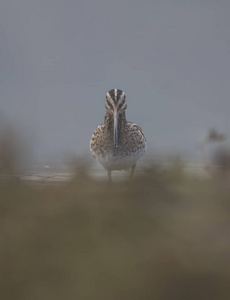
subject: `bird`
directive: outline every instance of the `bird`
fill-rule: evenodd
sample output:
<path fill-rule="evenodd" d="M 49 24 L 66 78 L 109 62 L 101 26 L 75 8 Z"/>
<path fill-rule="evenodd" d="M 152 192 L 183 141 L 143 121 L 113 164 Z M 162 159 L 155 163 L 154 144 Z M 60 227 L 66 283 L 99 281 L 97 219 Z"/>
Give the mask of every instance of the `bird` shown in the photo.
<path fill-rule="evenodd" d="M 93 156 L 97 159 L 107 172 L 110 183 L 111 181 L 111 170 L 126 170 L 131 168 L 131 170 L 129 178 L 132 178 L 135 170 L 137 160 L 145 154 L 146 150 L 146 139 L 142 130 L 139 126 L 126 120 L 126 111 L 127 105 L 125 92 L 119 89 L 112 89 L 107 92 L 105 104 L 106 113 L 104 119 L 104 123 L 98 126 L 92 135 L 90 142 L 90 150 Z"/>

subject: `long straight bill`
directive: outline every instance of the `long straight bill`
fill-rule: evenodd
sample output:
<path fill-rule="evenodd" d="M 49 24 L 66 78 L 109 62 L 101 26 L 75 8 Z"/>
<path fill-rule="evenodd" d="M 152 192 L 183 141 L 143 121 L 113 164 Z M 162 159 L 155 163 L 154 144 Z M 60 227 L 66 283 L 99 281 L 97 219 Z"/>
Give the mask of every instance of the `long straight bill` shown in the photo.
<path fill-rule="evenodd" d="M 117 110 L 118 109 L 114 108 L 114 146 L 117 147 L 118 145 L 118 121 Z"/>

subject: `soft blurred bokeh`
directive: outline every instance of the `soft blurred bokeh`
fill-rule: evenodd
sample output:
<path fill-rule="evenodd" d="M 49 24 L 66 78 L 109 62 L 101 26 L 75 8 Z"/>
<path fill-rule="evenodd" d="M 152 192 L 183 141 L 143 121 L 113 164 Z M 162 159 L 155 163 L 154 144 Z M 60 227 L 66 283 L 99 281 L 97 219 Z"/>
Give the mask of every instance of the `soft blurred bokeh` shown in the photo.
<path fill-rule="evenodd" d="M 184 163 L 179 159 L 175 159 L 166 165 L 154 164 L 154 159 L 150 158 L 148 168 L 139 168 L 133 180 L 115 180 L 111 185 L 107 179 L 92 177 L 90 172 L 91 166 L 81 159 L 72 160 L 72 174 L 69 179 L 58 183 L 40 180 L 32 182 L 18 173 L 14 174 L 14 154 L 11 160 L 8 156 L 10 171 L 6 177 L 6 170 L 1 169 L 0 196 L 0 213 L 1 217 L 0 238 L 0 283 L 1 299 L 14 300 L 51 299 L 162 299 L 229 299 L 230 269 L 229 253 L 230 249 L 230 190 L 229 179 L 226 175 L 229 171 L 227 165 L 224 171 L 214 169 L 212 176 L 199 176 L 187 172 Z M 17 151 L 10 143 L 8 147 Z M 3 161 L 4 151 L 0 156 Z"/>
<path fill-rule="evenodd" d="M 230 133 L 229 111 L 230 77 L 230 1 L 166 0 L 162 1 L 50 0 L 0 0 L 0 253 L 0 299 L 7 300 L 95 300 L 141 300 L 172 300 L 230 300 L 230 149 L 228 137 Z M 122 88 L 127 96 L 127 119 L 140 125 L 146 135 L 148 152 L 138 164 L 133 181 L 128 181 L 126 174 L 114 172 L 112 185 L 108 183 L 104 170 L 89 158 L 89 140 L 96 126 L 103 122 L 105 94 L 112 88 Z"/>

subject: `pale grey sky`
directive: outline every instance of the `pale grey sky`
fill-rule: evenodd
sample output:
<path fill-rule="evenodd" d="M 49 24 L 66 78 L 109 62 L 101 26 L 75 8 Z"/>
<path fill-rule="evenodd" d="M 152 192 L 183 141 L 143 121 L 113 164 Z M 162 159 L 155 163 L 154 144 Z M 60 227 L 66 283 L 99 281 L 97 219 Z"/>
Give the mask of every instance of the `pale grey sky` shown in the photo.
<path fill-rule="evenodd" d="M 105 110 L 104 105 L 106 92 L 112 88 L 119 88 L 125 90 L 128 105 L 127 118 L 141 126 L 147 138 L 149 152 L 166 150 L 193 156 L 197 156 L 196 143 L 203 133 L 213 127 L 230 136 L 230 121 L 229 117 L 230 107 L 230 1 L 194 0 L 131 1 L 81 0 L 1 0 L 0 7 L 0 118 L 11 122 L 28 135 L 28 141 L 32 144 L 37 157 L 41 159 L 66 153 L 89 153 L 89 139 L 96 126 L 103 122 Z"/>

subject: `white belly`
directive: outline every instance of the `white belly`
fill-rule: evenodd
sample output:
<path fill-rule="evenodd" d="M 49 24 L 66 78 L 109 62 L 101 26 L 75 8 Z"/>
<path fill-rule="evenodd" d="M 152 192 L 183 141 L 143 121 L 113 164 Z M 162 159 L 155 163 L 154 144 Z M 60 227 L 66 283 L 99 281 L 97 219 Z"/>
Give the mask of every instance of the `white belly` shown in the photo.
<path fill-rule="evenodd" d="M 114 170 L 124 170 L 129 168 L 135 164 L 140 157 L 144 155 L 145 151 L 145 147 L 138 152 L 136 153 L 130 153 L 130 155 L 125 155 L 120 154 L 116 156 L 113 156 L 115 155 L 109 153 L 107 154 L 103 157 L 99 155 L 94 154 L 94 155 L 97 159 L 103 166 L 105 169 Z"/>

